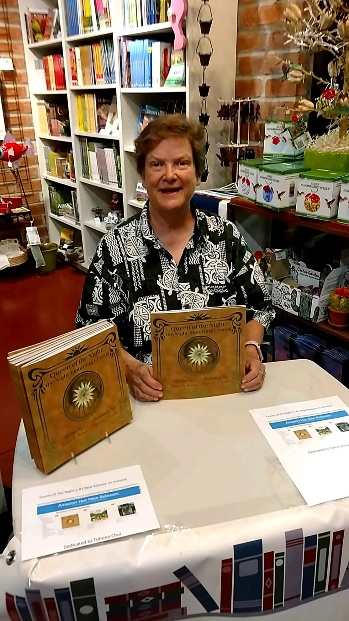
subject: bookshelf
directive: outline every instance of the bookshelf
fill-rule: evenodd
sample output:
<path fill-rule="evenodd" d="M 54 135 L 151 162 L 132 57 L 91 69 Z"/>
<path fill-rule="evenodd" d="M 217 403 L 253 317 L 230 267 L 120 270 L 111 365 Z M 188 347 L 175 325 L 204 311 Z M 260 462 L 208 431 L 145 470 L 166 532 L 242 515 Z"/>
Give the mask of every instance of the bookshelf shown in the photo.
<path fill-rule="evenodd" d="M 61 34 L 58 39 L 27 43 L 25 14 L 31 4 L 26 0 L 19 0 L 21 20 L 38 158 L 42 181 L 42 188 L 49 239 L 54 242 L 59 243 L 61 227 L 69 225 L 79 231 L 84 252 L 84 268 L 88 267 L 101 236 L 107 232 L 105 224 L 94 220 L 93 207 L 100 207 L 106 216 L 114 192 L 122 198 L 124 218 L 128 217 L 138 212 L 142 205 L 135 198 L 136 185 L 139 180 L 135 165 L 133 143 L 136 135 L 140 109 L 142 105 L 160 106 L 177 100 L 184 103 L 186 114 L 195 118 L 199 117 L 201 105 L 198 88 L 202 81 L 202 68 L 196 51 L 201 34 L 197 16 L 203 0 L 190 0 L 185 28 L 188 41 L 186 51 L 186 85 L 181 87 L 137 88 L 121 88 L 120 42 L 123 37 L 132 40 L 148 38 L 173 42 L 174 36 L 169 22 L 125 29 L 123 18 L 123 0 L 109 0 L 111 25 L 91 32 L 72 34 L 68 33 L 67 20 L 71 12 L 72 0 L 38 0 L 34 3 L 36 10 L 58 9 L 61 27 Z M 216 155 L 219 151 L 217 146 L 224 132 L 223 125 L 217 117 L 218 99 L 229 99 L 234 95 L 237 1 L 224 3 L 220 0 L 210 0 L 212 11 L 214 17 L 210 35 L 214 52 L 210 63 L 206 70 L 206 83 L 210 84 L 210 94 L 207 100 L 207 113 L 211 116 L 208 127 L 210 146 L 208 157 L 209 178 L 201 187 L 218 187 L 230 181 L 228 169 L 222 167 Z M 80 54 L 77 49 L 96 44 L 106 47 L 113 44 L 115 58 L 113 68 L 115 79 L 107 84 L 72 84 L 70 47 Z M 77 108 L 78 98 L 86 96 L 86 102 L 101 97 L 115 96 L 116 100 L 119 128 L 113 135 L 102 135 L 97 131 L 84 131 L 80 128 Z M 98 143 L 109 155 L 113 147 L 119 154 L 119 170 L 122 182 L 118 185 L 106 183 L 104 178 L 86 178 L 86 155 L 80 146 L 91 142 Z M 51 136 L 40 128 L 40 101 L 53 105 L 60 103 L 68 107 L 71 135 Z M 79 215 L 78 222 L 52 214 L 50 210 L 49 187 L 52 183 L 55 187 L 76 190 Z M 65 85 L 58 90 L 48 90 L 42 73 L 37 68 L 42 58 L 57 54 L 62 56 L 65 72 Z M 48 149 L 53 148 L 62 153 L 70 151 L 74 161 L 75 179 L 55 177 L 46 167 Z M 230 68 L 222 76 L 222 67 L 227 67 L 227 60 Z"/>

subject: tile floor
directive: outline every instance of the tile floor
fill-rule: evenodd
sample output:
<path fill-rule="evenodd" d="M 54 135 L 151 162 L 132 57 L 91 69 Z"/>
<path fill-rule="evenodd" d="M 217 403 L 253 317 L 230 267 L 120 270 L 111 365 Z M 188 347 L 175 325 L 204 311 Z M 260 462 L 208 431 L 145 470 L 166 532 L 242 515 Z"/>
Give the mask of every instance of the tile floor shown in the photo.
<path fill-rule="evenodd" d="M 21 414 L 8 369 L 6 356 L 9 351 L 42 341 L 75 328 L 75 315 L 86 274 L 66 264 L 60 264 L 56 271 L 39 275 L 33 264 L 28 261 L 25 265 L 14 268 L 8 268 L 0 272 L 0 441 L 0 467 L 4 485 L 11 486 L 14 451 Z"/>

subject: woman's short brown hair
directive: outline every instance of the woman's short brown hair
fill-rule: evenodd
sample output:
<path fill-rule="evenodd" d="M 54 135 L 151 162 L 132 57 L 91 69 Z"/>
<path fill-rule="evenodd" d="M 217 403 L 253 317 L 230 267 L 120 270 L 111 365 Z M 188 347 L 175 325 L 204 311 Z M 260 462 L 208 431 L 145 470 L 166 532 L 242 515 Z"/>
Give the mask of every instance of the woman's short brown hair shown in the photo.
<path fill-rule="evenodd" d="M 182 136 L 188 138 L 192 148 L 194 162 L 197 176 L 200 178 L 205 168 L 205 139 L 204 128 L 198 121 L 190 119 L 181 114 L 161 114 L 148 124 L 141 132 L 135 141 L 135 153 L 137 169 L 138 173 L 143 176 L 145 168 L 145 163 L 146 157 L 162 140 L 172 136 Z"/>

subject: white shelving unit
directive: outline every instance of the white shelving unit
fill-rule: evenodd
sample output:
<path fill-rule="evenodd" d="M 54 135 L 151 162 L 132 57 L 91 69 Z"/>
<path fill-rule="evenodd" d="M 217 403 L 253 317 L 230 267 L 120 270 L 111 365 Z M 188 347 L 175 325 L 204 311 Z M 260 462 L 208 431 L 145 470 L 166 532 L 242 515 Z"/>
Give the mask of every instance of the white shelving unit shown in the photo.
<path fill-rule="evenodd" d="M 65 0 L 36 0 L 35 10 L 57 7 L 59 11 L 62 33 L 62 39 L 28 44 L 24 16 L 28 6 L 27 0 L 19 0 L 23 36 L 36 140 L 36 147 L 42 179 L 42 188 L 50 241 L 59 242 L 61 227 L 69 225 L 81 231 L 86 268 L 94 254 L 97 244 L 106 230 L 105 224 L 94 221 L 91 209 L 96 206 L 102 207 L 106 216 L 113 192 L 119 192 L 123 198 L 124 217 L 128 217 L 140 210 L 141 204 L 134 199 L 136 185 L 139 180 L 134 161 L 134 142 L 141 104 L 159 105 L 162 100 L 184 100 L 187 114 L 195 118 L 199 117 L 202 100 L 199 95 L 198 86 L 202 81 L 202 69 L 196 50 L 201 34 L 197 16 L 203 0 L 190 0 L 186 22 L 186 34 L 188 41 L 186 52 L 186 86 L 177 88 L 120 88 L 119 40 L 123 35 L 132 38 L 150 37 L 173 41 L 173 32 L 168 22 L 139 28 L 124 30 L 122 26 L 122 0 L 109 0 L 113 27 L 88 34 L 67 37 Z M 214 50 L 211 61 L 206 70 L 206 83 L 211 86 L 207 104 L 207 111 L 211 118 L 208 127 L 210 147 L 208 155 L 209 179 L 202 187 L 218 187 L 228 182 L 228 171 L 220 166 L 216 153 L 224 127 L 217 118 L 217 102 L 219 98 L 232 98 L 234 91 L 237 1 L 210 0 L 213 20 L 210 36 Z M 83 86 L 71 86 L 69 48 L 99 41 L 102 37 L 114 40 L 116 84 Z M 122 189 L 82 178 L 80 139 L 86 137 L 100 141 L 118 140 L 120 150 Z M 116 94 L 119 120 L 119 133 L 115 136 L 103 136 L 99 134 L 78 131 L 76 100 L 76 94 L 105 91 L 109 94 Z M 68 104 L 72 137 L 57 137 L 42 135 L 39 130 L 37 100 L 63 101 Z M 66 91 L 47 91 L 36 84 L 34 64 L 36 59 L 53 53 L 62 53 L 64 60 L 66 83 Z M 69 220 L 50 214 L 48 185 L 54 183 L 76 188 L 81 223 L 74 225 Z M 58 142 L 62 148 L 71 146 L 74 158 L 76 183 L 66 179 L 59 179 L 46 174 L 44 145 Z"/>

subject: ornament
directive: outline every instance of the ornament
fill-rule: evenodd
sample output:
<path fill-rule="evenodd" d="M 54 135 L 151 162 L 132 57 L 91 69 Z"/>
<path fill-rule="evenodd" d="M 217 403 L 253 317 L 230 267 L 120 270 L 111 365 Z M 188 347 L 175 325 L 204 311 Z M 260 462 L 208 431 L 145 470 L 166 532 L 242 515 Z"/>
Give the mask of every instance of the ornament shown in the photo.
<path fill-rule="evenodd" d="M 22 145 L 18 143 L 14 142 L 3 143 L 0 147 L 0 160 L 6 162 L 14 162 L 18 160 L 25 154 L 28 149 L 28 145 Z"/>
<path fill-rule="evenodd" d="M 302 13 L 299 7 L 295 4 L 291 4 L 285 9 L 284 14 L 285 19 L 292 23 L 297 24 L 302 18 Z"/>
<path fill-rule="evenodd" d="M 304 74 L 302 70 L 297 68 L 293 68 L 288 71 L 287 75 L 287 79 L 289 82 L 296 83 L 300 83 L 304 78 Z"/>
<path fill-rule="evenodd" d="M 315 107 L 313 103 L 313 102 L 310 101 L 306 99 L 302 99 L 304 100 L 299 101 L 297 105 L 297 109 L 302 113 L 309 112 L 313 111 Z"/>
<path fill-rule="evenodd" d="M 316 110 L 325 118 L 331 119 L 337 116 L 336 102 L 336 98 L 337 94 L 336 90 L 332 88 L 326 88 L 321 94 L 317 101 L 316 106 Z"/>

